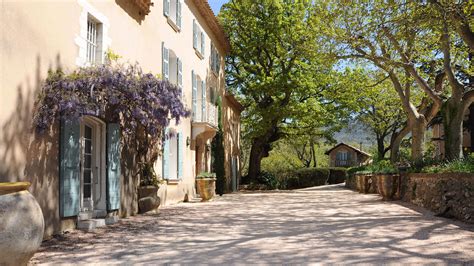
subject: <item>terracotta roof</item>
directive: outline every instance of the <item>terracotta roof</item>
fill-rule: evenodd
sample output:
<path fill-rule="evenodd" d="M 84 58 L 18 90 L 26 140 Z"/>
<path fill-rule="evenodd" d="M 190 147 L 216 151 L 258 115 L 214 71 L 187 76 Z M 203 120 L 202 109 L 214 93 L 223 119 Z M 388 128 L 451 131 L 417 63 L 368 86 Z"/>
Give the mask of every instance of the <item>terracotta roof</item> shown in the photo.
<path fill-rule="evenodd" d="M 207 0 L 190 0 L 196 7 L 198 11 L 205 21 L 208 26 L 214 34 L 216 39 L 220 46 L 225 52 L 227 55 L 230 51 L 230 43 L 222 27 L 218 21 Z"/>
<path fill-rule="evenodd" d="M 346 146 L 351 149 L 361 154 L 371 157 L 372 155 L 361 150 L 355 147 L 341 142 L 341 143 L 338 144 L 329 150 L 324 153 L 326 154 L 327 156 L 330 152 L 338 147 L 343 145 Z"/>
<path fill-rule="evenodd" d="M 140 11 L 144 13 L 144 15 L 148 15 L 150 12 L 150 7 L 154 5 L 154 3 L 149 0 L 131 0 L 131 2 L 132 2 L 139 7 Z"/>
<path fill-rule="evenodd" d="M 242 112 L 244 108 L 242 104 L 236 99 L 234 95 L 227 91 L 226 90 L 225 95 L 226 99 L 234 106 L 236 107 L 239 112 Z"/>

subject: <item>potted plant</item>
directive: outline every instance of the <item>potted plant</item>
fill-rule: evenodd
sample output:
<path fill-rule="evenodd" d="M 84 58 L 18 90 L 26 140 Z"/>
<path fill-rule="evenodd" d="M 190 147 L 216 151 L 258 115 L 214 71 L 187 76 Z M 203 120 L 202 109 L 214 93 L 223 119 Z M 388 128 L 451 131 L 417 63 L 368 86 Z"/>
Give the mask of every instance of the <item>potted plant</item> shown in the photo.
<path fill-rule="evenodd" d="M 0 183 L 0 265 L 26 265 L 29 260 L 34 254 L 40 246 L 42 241 L 44 230 L 44 220 L 42 211 L 36 200 L 28 191 L 30 184 L 29 182 L 14 182 L 12 183 Z"/>
<path fill-rule="evenodd" d="M 140 174 L 141 178 L 140 181 L 140 185 L 138 188 L 138 197 L 139 213 L 144 213 L 158 208 L 160 204 L 160 199 L 157 194 L 161 182 L 154 170 L 153 163 L 149 162 L 140 163 Z"/>
<path fill-rule="evenodd" d="M 387 160 L 382 160 L 372 165 L 372 169 L 377 183 L 377 187 L 378 193 L 382 196 L 382 200 L 393 200 L 395 195 L 399 189 L 400 177 L 398 169 Z"/>
<path fill-rule="evenodd" d="M 202 199 L 202 201 L 208 201 L 214 197 L 216 188 L 216 173 L 202 172 L 196 176 L 196 182 L 197 190 Z"/>

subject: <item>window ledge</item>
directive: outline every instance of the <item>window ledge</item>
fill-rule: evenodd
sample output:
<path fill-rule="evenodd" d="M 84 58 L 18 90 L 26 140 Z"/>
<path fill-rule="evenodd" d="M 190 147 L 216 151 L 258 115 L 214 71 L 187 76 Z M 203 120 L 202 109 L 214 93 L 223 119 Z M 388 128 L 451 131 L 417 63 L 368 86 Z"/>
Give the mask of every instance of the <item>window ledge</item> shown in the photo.
<path fill-rule="evenodd" d="M 196 54 L 201 60 L 205 58 L 204 57 L 198 49 L 194 48 Z"/>
<path fill-rule="evenodd" d="M 167 20 L 168 24 L 172 27 L 175 32 L 179 32 L 181 31 L 180 27 L 176 25 L 175 21 L 173 21 L 168 15 Z"/>
<path fill-rule="evenodd" d="M 180 179 L 168 179 L 166 180 L 167 184 L 168 185 L 178 185 L 180 181 Z"/>

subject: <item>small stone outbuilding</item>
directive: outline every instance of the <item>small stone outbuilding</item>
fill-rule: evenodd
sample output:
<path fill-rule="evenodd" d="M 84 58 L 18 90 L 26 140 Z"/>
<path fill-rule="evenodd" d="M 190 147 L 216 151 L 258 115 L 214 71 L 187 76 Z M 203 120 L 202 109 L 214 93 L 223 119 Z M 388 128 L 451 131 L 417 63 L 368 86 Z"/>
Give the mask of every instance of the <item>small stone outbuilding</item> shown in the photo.
<path fill-rule="evenodd" d="M 360 166 L 369 163 L 371 158 L 371 155 L 359 149 L 347 144 L 341 142 L 326 152 L 325 154 L 329 156 L 329 167 L 347 167 Z"/>

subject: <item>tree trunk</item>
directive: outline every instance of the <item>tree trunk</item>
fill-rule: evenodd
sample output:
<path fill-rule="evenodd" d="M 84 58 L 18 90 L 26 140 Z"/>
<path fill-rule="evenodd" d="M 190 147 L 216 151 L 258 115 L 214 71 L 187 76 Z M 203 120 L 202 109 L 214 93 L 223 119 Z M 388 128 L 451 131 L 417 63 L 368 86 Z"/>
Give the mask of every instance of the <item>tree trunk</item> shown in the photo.
<path fill-rule="evenodd" d="M 253 140 L 251 149 L 250 153 L 248 174 L 249 180 L 255 180 L 260 173 L 261 171 L 261 161 L 263 157 L 264 143 L 258 138 L 257 138 Z"/>
<path fill-rule="evenodd" d="M 445 150 L 445 158 L 449 160 L 453 160 L 457 159 L 462 158 L 462 147 L 463 127 L 462 129 L 463 121 L 463 113 L 461 109 L 461 105 L 459 103 L 455 102 L 453 98 L 451 98 L 444 104 L 443 121 L 444 130 Z"/>
<path fill-rule="evenodd" d="M 384 138 L 386 137 L 383 137 L 377 136 L 377 153 L 378 159 L 383 159 L 385 155 L 385 151 Z"/>
<path fill-rule="evenodd" d="M 391 137 L 391 141 L 390 146 L 391 147 L 390 152 L 390 159 L 392 163 L 396 163 L 399 159 L 399 154 L 400 146 L 402 141 L 410 131 L 411 131 L 409 126 L 405 126 L 404 128 L 400 130 L 401 131 L 397 133 L 393 133 L 397 135 Z"/>
<path fill-rule="evenodd" d="M 249 180 L 255 180 L 261 172 L 261 161 L 263 158 L 268 156 L 271 149 L 271 143 L 279 139 L 281 135 L 280 134 L 277 126 L 275 121 L 273 121 L 273 125 L 268 129 L 266 133 L 258 137 L 256 137 L 252 140 L 252 144 L 249 161 L 249 165 L 248 176 Z"/>
<path fill-rule="evenodd" d="M 311 155 L 313 163 L 313 167 L 317 167 L 317 162 L 315 149 L 314 147 L 315 145 L 313 140 L 310 141 L 311 146 L 310 147 Z"/>
<path fill-rule="evenodd" d="M 419 117 L 412 121 L 411 126 L 412 139 L 412 143 L 411 148 L 412 154 L 411 156 L 413 161 L 418 162 L 419 162 L 423 159 L 424 151 L 425 134 L 426 130 L 427 124 L 425 117 L 421 114 Z"/>

